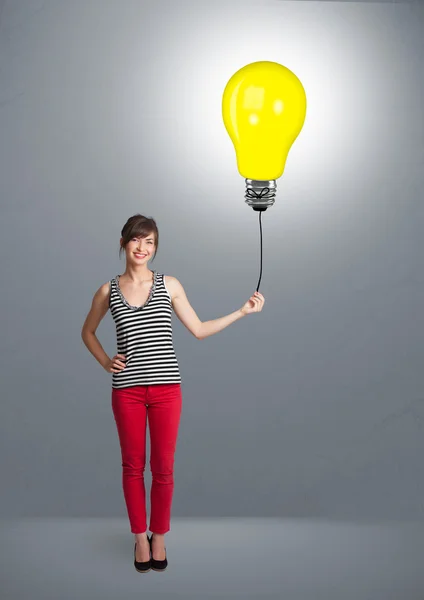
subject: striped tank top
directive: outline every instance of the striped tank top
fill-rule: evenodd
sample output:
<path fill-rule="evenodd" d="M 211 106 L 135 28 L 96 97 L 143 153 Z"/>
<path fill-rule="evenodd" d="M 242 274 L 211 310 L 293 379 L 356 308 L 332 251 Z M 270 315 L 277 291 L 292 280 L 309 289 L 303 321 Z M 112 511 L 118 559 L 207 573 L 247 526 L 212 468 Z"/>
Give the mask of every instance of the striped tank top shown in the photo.
<path fill-rule="evenodd" d="M 130 305 L 123 295 L 119 286 L 119 274 L 110 281 L 110 287 L 109 308 L 116 325 L 117 353 L 125 355 L 126 359 L 126 367 L 118 373 L 112 373 L 112 388 L 122 388 L 139 385 L 165 384 L 182 382 L 178 364 L 173 344 L 171 319 L 172 315 L 172 306 L 171 297 L 166 287 L 163 274 L 153 271 L 153 282 L 147 299 L 144 305 L 138 307 Z"/>

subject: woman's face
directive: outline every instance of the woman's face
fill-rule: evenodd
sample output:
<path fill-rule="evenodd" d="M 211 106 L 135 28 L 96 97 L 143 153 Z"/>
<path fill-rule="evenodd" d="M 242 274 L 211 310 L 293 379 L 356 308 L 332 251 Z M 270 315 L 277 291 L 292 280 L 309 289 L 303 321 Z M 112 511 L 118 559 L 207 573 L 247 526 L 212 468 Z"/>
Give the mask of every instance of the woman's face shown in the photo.
<path fill-rule="evenodd" d="M 155 251 L 155 245 L 154 234 L 152 233 L 145 238 L 137 237 L 132 238 L 127 244 L 125 249 L 127 260 L 135 264 L 145 264 L 151 259 Z"/>

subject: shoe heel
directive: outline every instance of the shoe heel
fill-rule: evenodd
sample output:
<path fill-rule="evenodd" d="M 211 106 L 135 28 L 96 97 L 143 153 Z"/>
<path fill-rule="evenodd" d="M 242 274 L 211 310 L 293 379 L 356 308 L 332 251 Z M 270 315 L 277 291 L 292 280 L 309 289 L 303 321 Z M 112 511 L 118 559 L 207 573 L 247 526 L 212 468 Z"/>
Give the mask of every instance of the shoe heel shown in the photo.
<path fill-rule="evenodd" d="M 151 558 L 147 561 L 143 561 L 141 562 L 136 560 L 136 543 L 135 541 L 134 550 L 134 566 L 138 573 L 145 573 L 150 571 L 151 569 Z"/>
<path fill-rule="evenodd" d="M 148 539 L 149 541 L 151 552 L 151 569 L 157 571 L 163 571 L 167 568 L 168 564 L 167 558 L 166 555 L 164 560 L 157 560 L 153 558 L 152 549 L 152 536 L 151 534 L 150 539 L 148 535 Z M 166 554 L 166 547 L 165 549 L 165 556 Z"/>

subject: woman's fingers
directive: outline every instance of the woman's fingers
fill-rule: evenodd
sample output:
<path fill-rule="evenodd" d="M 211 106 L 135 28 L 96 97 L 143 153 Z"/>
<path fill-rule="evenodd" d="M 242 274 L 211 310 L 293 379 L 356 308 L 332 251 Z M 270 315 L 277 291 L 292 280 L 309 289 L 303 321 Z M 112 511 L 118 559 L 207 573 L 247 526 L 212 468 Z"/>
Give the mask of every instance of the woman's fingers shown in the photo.
<path fill-rule="evenodd" d="M 253 301 L 256 303 L 256 307 L 254 307 L 258 309 L 258 311 L 262 310 L 262 308 L 264 301 L 263 296 L 257 292 L 255 292 L 254 296 L 252 296 Z"/>

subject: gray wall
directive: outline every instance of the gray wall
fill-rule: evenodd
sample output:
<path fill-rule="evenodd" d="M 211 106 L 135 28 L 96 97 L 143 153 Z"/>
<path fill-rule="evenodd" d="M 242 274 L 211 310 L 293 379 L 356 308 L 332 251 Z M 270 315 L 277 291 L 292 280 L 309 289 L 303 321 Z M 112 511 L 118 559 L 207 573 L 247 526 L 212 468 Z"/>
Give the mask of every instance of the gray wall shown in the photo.
<path fill-rule="evenodd" d="M 2 268 L 1 405 L 1 516 L 125 516 L 119 445 L 111 408 L 111 379 L 83 345 L 79 333 L 96 289 L 126 267 L 118 257 L 120 231 L 127 218 L 137 212 L 156 218 L 160 232 L 160 250 L 150 267 L 180 279 L 197 314 L 204 322 L 240 309 L 258 285 L 260 256 L 258 215 L 244 203 L 244 180 L 237 172 L 234 150 L 221 119 L 221 92 L 232 73 L 248 62 L 265 59 L 284 63 L 302 79 L 309 100 L 305 125 L 290 153 L 274 206 L 263 214 L 263 271 L 260 289 L 266 300 L 263 312 L 246 317 L 204 341 L 194 339 L 174 314 L 174 341 L 183 379 L 183 410 L 175 463 L 174 516 L 319 516 L 358 519 L 415 519 L 424 515 L 423 440 L 424 409 L 423 330 L 423 188 L 424 128 L 423 107 L 424 9 L 419 3 L 251 2 L 25 1 L 6 0 L 2 5 L 0 37 L 0 171 Z M 116 352 L 114 324 L 109 312 L 97 332 L 109 357 Z"/>

